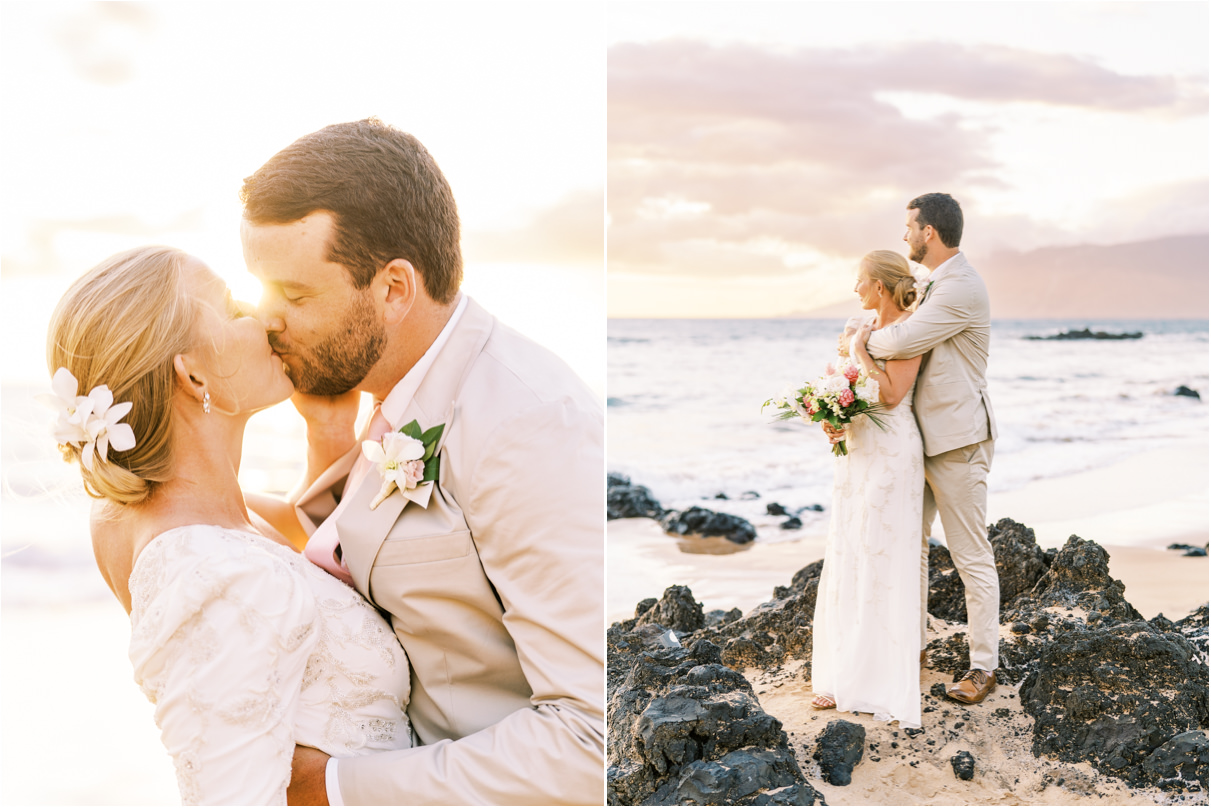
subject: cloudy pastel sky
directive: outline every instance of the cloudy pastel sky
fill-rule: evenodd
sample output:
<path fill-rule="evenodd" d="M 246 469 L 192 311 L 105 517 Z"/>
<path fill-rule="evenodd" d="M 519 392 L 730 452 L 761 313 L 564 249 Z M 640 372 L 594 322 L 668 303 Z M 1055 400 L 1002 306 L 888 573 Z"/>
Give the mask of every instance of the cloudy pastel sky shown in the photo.
<path fill-rule="evenodd" d="M 962 247 L 974 263 L 1057 246 L 1115 245 L 1203 233 L 1189 259 L 1205 263 L 1208 214 L 1208 7 L 1207 3 L 915 2 L 694 3 L 613 4 L 609 16 L 608 104 L 609 309 L 611 316 L 776 316 L 809 311 L 850 298 L 856 259 L 871 249 L 902 249 L 904 203 L 921 192 L 947 191 L 961 200 L 968 221 Z"/>
<path fill-rule="evenodd" d="M 143 243 L 168 243 L 203 257 L 245 299 L 260 293 L 244 269 L 238 238 L 240 182 L 277 150 L 324 125 L 374 115 L 417 136 L 434 155 L 454 190 L 463 224 L 466 289 L 506 321 L 559 350 L 595 387 L 603 384 L 604 347 L 603 228 L 605 108 L 605 9 L 602 3 L 486 2 L 10 2 L 0 8 L 0 81 L 4 113 L 0 123 L 0 180 L 3 184 L 2 267 L 6 298 L 23 298 L 5 317 L 5 341 L 37 335 L 26 352 L 35 364 L 22 370 L 6 359 L 6 379 L 37 372 L 49 308 L 71 279 L 109 254 Z"/>

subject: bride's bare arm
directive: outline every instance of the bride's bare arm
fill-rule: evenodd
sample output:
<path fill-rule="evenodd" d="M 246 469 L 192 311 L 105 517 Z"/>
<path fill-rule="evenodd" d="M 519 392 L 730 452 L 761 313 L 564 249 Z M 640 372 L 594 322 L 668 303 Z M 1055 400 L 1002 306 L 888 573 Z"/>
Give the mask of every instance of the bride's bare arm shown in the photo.
<path fill-rule="evenodd" d="M 857 350 L 853 359 L 859 362 L 868 375 L 879 383 L 879 399 L 890 409 L 898 406 L 916 378 L 921 362 L 921 356 L 904 359 L 887 361 L 884 368 L 880 370 L 866 349 L 864 339 L 856 340 Z"/>

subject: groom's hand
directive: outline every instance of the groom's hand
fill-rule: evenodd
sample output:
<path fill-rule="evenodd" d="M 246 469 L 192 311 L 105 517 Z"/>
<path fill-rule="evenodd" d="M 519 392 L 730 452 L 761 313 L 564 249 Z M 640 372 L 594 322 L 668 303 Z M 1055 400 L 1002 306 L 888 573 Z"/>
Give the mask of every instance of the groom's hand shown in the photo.
<path fill-rule="evenodd" d="M 348 434 L 352 435 L 360 403 L 360 393 L 354 389 L 343 394 L 335 396 L 314 395 L 295 391 L 291 398 L 291 402 L 307 423 L 309 432 L 313 430 L 324 433 Z"/>
<path fill-rule="evenodd" d="M 328 806 L 325 776 L 329 755 L 310 747 L 296 745 L 292 765 L 291 779 L 287 791 L 288 805 L 305 805 Z"/>

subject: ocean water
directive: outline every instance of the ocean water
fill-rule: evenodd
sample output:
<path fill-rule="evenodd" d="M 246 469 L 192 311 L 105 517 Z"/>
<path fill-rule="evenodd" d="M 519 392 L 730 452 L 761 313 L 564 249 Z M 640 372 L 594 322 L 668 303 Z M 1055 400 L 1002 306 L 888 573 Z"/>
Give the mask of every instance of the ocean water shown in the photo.
<path fill-rule="evenodd" d="M 834 356 L 841 320 L 627 320 L 608 321 L 607 452 L 609 470 L 628 474 L 634 482 L 648 486 L 665 507 L 684 508 L 723 493 L 730 501 L 716 508 L 748 518 L 764 515 L 767 502 L 776 501 L 790 509 L 828 503 L 833 459 L 819 426 L 794 420 L 775 424 L 760 404 L 789 385 L 815 377 Z M 1115 462 L 1145 450 L 1207 438 L 1208 321 L 1099 321 L 1023 320 L 993 322 L 988 373 L 990 395 L 999 433 L 989 484 L 991 492 L 1009 492 L 1031 481 L 1067 475 Z M 1095 331 L 1145 333 L 1142 339 L 1115 341 L 1031 341 L 1023 338 L 1087 327 Z M 1180 384 L 1200 392 L 1202 400 L 1171 395 Z M 808 511 L 803 519 L 828 518 Z"/>

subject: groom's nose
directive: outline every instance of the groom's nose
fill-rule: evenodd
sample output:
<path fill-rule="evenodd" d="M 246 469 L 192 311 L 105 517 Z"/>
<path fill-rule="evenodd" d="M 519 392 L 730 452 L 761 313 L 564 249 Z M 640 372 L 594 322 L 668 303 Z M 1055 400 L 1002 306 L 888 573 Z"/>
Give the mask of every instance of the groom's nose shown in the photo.
<path fill-rule="evenodd" d="M 285 323 L 283 318 L 275 312 L 271 312 L 262 304 L 256 311 L 256 316 L 268 334 L 277 333 L 285 331 Z"/>

